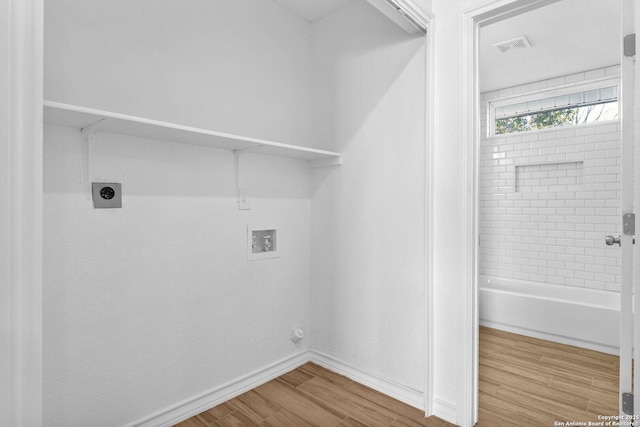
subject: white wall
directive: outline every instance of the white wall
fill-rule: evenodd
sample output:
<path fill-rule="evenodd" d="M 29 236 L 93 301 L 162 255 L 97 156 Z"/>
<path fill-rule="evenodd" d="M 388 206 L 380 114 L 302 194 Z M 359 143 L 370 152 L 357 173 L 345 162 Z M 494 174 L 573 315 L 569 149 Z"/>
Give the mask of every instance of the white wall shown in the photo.
<path fill-rule="evenodd" d="M 0 205 L 0 236 L 3 236 L 0 248 L 0 401 L 0 425 L 6 425 L 10 423 L 12 383 L 11 376 L 11 310 L 11 278 L 9 261 L 10 257 L 10 241 L 8 237 L 10 230 L 10 198 L 4 198 Z M 10 159 L 10 130 L 9 123 L 11 115 L 11 109 L 9 101 L 11 90 L 10 68 L 11 60 L 11 33 L 10 6 L 9 2 L 3 2 L 0 7 L 0 98 L 5 101 L 0 104 L 0 172 L 1 191 L 5 194 L 9 194 L 10 188 L 9 181 Z"/>
<path fill-rule="evenodd" d="M 82 137 L 77 129 L 47 126 L 45 133 L 44 421 L 48 426 L 125 425 L 310 348 L 308 339 L 296 346 L 289 340 L 292 327 L 309 329 L 310 241 L 310 177 L 306 162 L 246 154 L 241 155 L 241 185 L 250 189 L 252 211 L 237 210 L 232 152 L 100 133 L 91 147 L 91 180 L 123 183 L 123 209 L 95 210 L 85 196 L 82 180 Z M 193 0 L 186 2 L 91 2 L 56 0 L 46 1 L 46 98 L 185 124 L 303 144 L 309 132 L 310 24 L 271 2 L 259 0 L 216 2 Z M 277 226 L 281 258 L 247 262 L 246 224 Z"/>
<path fill-rule="evenodd" d="M 189 0 L 179 4 L 166 0 L 152 2 L 119 0 L 98 3 L 79 0 L 53 0 L 45 2 L 45 99 L 74 104 L 208 129 L 300 145 L 309 145 L 309 99 L 310 23 L 271 1 L 246 0 L 240 1 L 219 1 Z"/>
<path fill-rule="evenodd" d="M 45 421 L 51 425 L 123 425 L 309 348 L 308 341 L 296 346 L 288 340 L 293 327 L 309 328 L 309 234 L 310 208 L 306 164 L 292 160 L 245 155 L 242 159 L 243 182 L 252 189 L 252 211 L 237 211 L 234 193 L 233 158 L 231 152 L 105 134 L 92 146 L 92 176 L 97 180 L 123 182 L 123 209 L 96 211 L 85 197 L 82 185 L 82 137 L 76 129 L 49 127 L 46 132 L 45 223 Z M 277 226 L 281 258 L 247 262 L 246 225 L 254 223 Z"/>
<path fill-rule="evenodd" d="M 425 161 L 425 63 L 424 36 L 409 36 L 363 2 L 359 2 L 315 23 L 313 27 L 314 115 L 314 135 L 317 145 L 344 152 L 345 164 L 338 169 L 316 171 L 313 180 L 312 219 L 312 348 L 369 374 L 400 385 L 415 393 L 421 393 L 424 385 L 426 360 L 425 349 L 425 198 L 426 194 Z"/>
<path fill-rule="evenodd" d="M 311 25 L 269 1 L 247 0 L 232 2 L 131 2 L 121 0 L 100 6 L 76 0 L 47 1 L 46 99 L 127 113 L 144 117 L 345 152 L 345 166 L 309 171 L 303 162 L 243 154 L 241 184 L 249 188 L 253 209 L 247 212 L 236 210 L 231 152 L 100 133 L 91 147 L 91 180 L 123 182 L 124 201 L 122 210 L 93 210 L 82 185 L 82 137 L 77 129 L 46 127 L 45 228 L 45 420 L 53 425 L 121 425 L 134 421 L 309 348 L 421 397 L 425 378 L 425 291 L 426 103 L 424 37 L 408 35 L 362 0 Z M 277 225 L 281 259 L 246 262 L 246 223 Z M 310 338 L 294 347 L 288 336 L 295 325 L 308 329 Z"/>

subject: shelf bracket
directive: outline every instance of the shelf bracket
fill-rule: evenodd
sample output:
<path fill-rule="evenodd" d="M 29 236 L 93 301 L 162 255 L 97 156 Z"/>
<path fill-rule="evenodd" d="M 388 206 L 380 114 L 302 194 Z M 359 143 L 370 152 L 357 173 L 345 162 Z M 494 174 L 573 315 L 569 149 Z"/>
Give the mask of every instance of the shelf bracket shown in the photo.
<path fill-rule="evenodd" d="M 99 127 L 105 123 L 107 119 L 103 118 L 86 126 L 81 129 L 81 133 L 84 141 L 83 148 L 83 182 L 85 189 L 85 193 L 86 199 L 90 201 L 92 198 L 92 191 L 90 177 L 90 146 Z"/>
<path fill-rule="evenodd" d="M 308 164 L 310 168 L 319 168 L 324 167 L 339 166 L 343 164 L 343 156 L 336 156 L 338 157 L 323 158 L 308 160 Z"/>
<path fill-rule="evenodd" d="M 251 152 L 251 150 L 257 150 L 264 146 L 266 144 L 257 144 L 259 145 L 255 145 L 255 146 L 232 150 L 234 154 L 234 155 L 244 152 Z"/>
<path fill-rule="evenodd" d="M 247 195 L 248 189 L 244 188 L 240 188 L 240 154 L 247 149 L 235 149 L 232 150 L 234 157 L 235 181 L 236 192 L 238 207 L 239 210 L 249 210 L 250 206 L 247 199 Z"/>

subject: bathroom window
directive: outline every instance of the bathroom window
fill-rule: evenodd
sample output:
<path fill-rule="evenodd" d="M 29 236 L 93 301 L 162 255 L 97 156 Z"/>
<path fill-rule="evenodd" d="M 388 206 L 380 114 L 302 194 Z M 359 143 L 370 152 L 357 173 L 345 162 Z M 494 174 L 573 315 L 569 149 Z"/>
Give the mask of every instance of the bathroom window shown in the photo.
<path fill-rule="evenodd" d="M 503 100 L 492 101 L 489 105 L 490 117 L 490 136 L 494 136 L 522 132 L 543 130 L 552 128 L 595 123 L 605 121 L 617 120 L 619 116 L 618 97 L 618 84 L 609 80 L 598 84 L 584 85 Z"/>

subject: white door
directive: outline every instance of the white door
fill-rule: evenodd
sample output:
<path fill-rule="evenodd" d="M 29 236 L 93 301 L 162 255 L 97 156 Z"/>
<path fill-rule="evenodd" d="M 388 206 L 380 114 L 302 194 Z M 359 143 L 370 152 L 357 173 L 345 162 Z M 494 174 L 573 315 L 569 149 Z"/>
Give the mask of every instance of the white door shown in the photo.
<path fill-rule="evenodd" d="M 620 425 L 630 425 L 635 413 L 634 408 L 639 408 L 640 402 L 640 393 L 633 397 L 632 380 L 632 360 L 635 352 L 640 351 L 640 345 L 634 345 L 634 337 L 636 343 L 640 328 L 634 325 L 633 303 L 634 299 L 633 269 L 634 259 L 634 230 L 635 220 L 633 216 L 634 208 L 634 105 L 635 56 L 629 50 L 629 38 L 635 39 L 635 7 L 638 0 L 622 0 L 622 38 L 628 37 L 623 46 L 621 57 L 621 88 L 620 92 L 621 122 L 621 181 L 620 202 L 622 218 L 622 234 L 618 236 L 608 236 L 607 245 L 621 245 L 621 261 L 622 265 L 620 301 L 620 392 Z M 639 374 L 636 369 L 636 379 Z M 636 298 L 640 295 L 637 291 Z"/>

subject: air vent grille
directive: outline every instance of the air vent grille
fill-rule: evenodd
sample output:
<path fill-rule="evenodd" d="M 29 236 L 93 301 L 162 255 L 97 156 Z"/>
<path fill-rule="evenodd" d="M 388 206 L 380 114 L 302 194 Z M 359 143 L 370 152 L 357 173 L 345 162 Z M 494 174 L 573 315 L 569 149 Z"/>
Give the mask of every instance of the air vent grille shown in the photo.
<path fill-rule="evenodd" d="M 517 49 L 521 49 L 531 47 L 531 44 L 525 36 L 520 37 L 491 45 L 501 51 L 500 52 L 504 53 L 511 50 Z"/>

